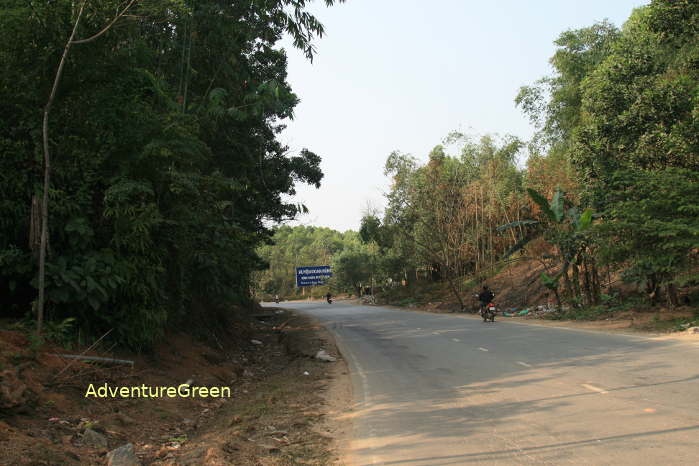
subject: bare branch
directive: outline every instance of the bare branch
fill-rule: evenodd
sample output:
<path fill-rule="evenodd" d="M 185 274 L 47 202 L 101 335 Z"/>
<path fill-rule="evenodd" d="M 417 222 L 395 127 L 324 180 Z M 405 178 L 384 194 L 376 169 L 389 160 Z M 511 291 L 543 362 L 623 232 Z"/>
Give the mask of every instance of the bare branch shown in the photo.
<path fill-rule="evenodd" d="M 100 31 L 94 35 L 88 38 L 79 40 L 70 41 L 74 44 L 78 44 L 87 43 L 92 41 L 96 39 L 108 31 L 133 5 L 137 0 L 131 0 L 127 6 L 116 16 L 114 18 L 111 22 Z"/>

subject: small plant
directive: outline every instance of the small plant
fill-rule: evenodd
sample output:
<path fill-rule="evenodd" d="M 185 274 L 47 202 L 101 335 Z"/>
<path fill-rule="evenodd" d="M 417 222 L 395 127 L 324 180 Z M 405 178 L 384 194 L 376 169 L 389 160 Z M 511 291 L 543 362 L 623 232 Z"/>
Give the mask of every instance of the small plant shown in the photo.
<path fill-rule="evenodd" d="M 28 348 L 32 356 L 35 357 L 39 350 L 41 346 L 45 343 L 45 339 L 42 335 L 38 335 L 33 332 L 28 335 L 29 342 L 29 346 Z"/>
<path fill-rule="evenodd" d="M 187 435 L 179 435 L 181 436 L 171 437 L 168 441 L 170 442 L 182 444 L 186 442 L 188 439 Z"/>
<path fill-rule="evenodd" d="M 83 425 L 83 430 L 94 429 L 94 428 L 97 424 L 97 422 L 93 421 L 86 421 Z"/>
<path fill-rule="evenodd" d="M 59 344 L 69 349 L 72 347 L 73 339 L 73 327 L 77 319 L 70 317 L 58 322 L 53 322 L 49 321 L 45 323 L 44 334 L 46 340 Z"/>
<path fill-rule="evenodd" d="M 616 304 L 618 296 L 618 293 L 614 293 L 610 295 L 609 294 L 601 293 L 600 297 L 602 304 L 607 305 L 611 305 Z"/>

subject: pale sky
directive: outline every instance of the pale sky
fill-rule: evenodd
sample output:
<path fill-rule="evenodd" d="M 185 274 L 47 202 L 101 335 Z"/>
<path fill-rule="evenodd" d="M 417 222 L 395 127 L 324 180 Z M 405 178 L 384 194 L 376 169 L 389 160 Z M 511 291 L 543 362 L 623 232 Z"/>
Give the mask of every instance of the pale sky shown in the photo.
<path fill-rule="evenodd" d="M 520 87 L 551 73 L 548 60 L 555 51 L 553 41 L 565 30 L 586 27 L 605 18 L 620 27 L 634 8 L 649 3 L 643 0 L 355 0 L 327 8 L 318 0 L 311 9 L 326 27 L 326 36 L 316 42 L 317 54 L 312 64 L 297 50 L 287 46 L 289 58 L 289 82 L 301 101 L 281 138 L 295 152 L 305 147 L 321 156 L 324 176 L 321 189 L 298 184 L 294 201 L 304 203 L 311 211 L 292 224 L 324 226 L 339 230 L 357 230 L 367 203 L 382 210 L 389 184 L 382 171 L 386 158 L 394 150 L 409 153 L 421 160 L 452 130 L 477 135 L 487 133 L 512 134 L 526 140 L 535 131 L 513 101 Z"/>

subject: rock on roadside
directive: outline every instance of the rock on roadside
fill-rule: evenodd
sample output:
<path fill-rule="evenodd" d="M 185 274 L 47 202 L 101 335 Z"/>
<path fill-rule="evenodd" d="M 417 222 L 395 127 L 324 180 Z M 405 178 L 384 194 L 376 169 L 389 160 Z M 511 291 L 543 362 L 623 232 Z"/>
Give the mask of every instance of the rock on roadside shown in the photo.
<path fill-rule="evenodd" d="M 322 361 L 329 362 L 335 362 L 336 358 L 328 354 L 325 350 L 321 349 L 316 353 L 315 358 Z"/>
<path fill-rule="evenodd" d="M 102 434 L 97 432 L 93 429 L 87 428 L 84 432 L 82 438 L 82 444 L 88 447 L 100 449 L 104 449 L 108 448 L 108 442 L 107 437 Z"/>
<path fill-rule="evenodd" d="M 110 451 L 107 455 L 107 466 L 139 466 L 141 465 L 140 461 L 135 454 L 133 444 L 128 443 Z"/>

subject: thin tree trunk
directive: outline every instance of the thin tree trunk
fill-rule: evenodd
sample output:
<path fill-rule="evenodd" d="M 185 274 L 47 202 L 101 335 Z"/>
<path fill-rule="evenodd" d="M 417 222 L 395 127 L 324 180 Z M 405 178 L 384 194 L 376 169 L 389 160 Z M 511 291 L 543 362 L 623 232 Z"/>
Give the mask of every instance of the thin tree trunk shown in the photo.
<path fill-rule="evenodd" d="M 564 295 L 570 297 L 574 296 L 573 295 L 573 289 L 572 287 L 570 278 L 567 271 L 563 274 L 564 290 Z"/>
<path fill-rule="evenodd" d="M 576 306 L 579 305 L 581 297 L 580 281 L 579 272 L 578 262 L 576 259 L 576 263 L 572 265 L 573 272 L 572 283 L 574 290 L 574 295 L 576 299 Z"/>
<path fill-rule="evenodd" d="M 562 304 L 559 292 L 557 287 L 553 289 L 555 296 L 557 304 L 557 312 L 562 312 Z"/>
<path fill-rule="evenodd" d="M 86 0 L 84 0 L 81 5 L 73 29 L 64 49 L 54 80 L 50 96 L 44 109 L 42 131 L 43 135 L 44 165 L 43 193 L 41 207 L 41 232 L 39 258 L 39 273 L 38 282 L 39 292 L 37 312 L 37 334 L 41 336 L 44 317 L 45 297 L 45 272 L 46 254 L 48 239 L 48 202 L 50 182 L 50 162 L 49 139 L 49 115 L 63 71 L 67 56 L 78 28 L 85 6 Z"/>
<path fill-rule="evenodd" d="M 586 257 L 583 261 L 583 280 L 584 288 L 585 300 L 588 305 L 592 305 L 593 304 L 591 288 L 590 275 L 588 266 Z"/>
<path fill-rule="evenodd" d="M 41 238 L 41 223 L 40 204 L 37 196 L 33 194 L 32 198 L 30 220 L 29 248 L 32 252 L 34 259 L 38 259 L 38 253 L 40 248 Z"/>
<path fill-rule="evenodd" d="M 595 305 L 599 304 L 601 299 L 601 286 L 600 279 L 597 267 L 596 267 L 594 259 L 591 259 L 591 268 L 592 288 L 593 296 L 592 294 L 593 302 Z"/>
<path fill-rule="evenodd" d="M 668 304 L 670 308 L 674 308 L 674 307 L 678 306 L 679 302 L 676 286 L 669 282 L 666 286 L 666 291 Z"/>

